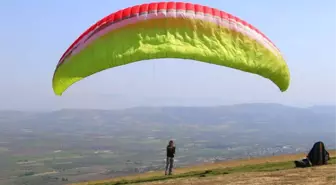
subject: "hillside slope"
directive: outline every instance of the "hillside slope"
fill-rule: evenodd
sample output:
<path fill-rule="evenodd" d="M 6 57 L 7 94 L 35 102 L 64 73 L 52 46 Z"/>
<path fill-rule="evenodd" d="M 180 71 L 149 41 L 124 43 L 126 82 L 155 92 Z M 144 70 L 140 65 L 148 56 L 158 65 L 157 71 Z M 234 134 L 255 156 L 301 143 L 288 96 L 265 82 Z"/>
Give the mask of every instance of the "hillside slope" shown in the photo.
<path fill-rule="evenodd" d="M 335 168 L 336 170 L 336 150 L 329 151 L 332 158 L 329 165 L 325 166 L 302 169 L 294 169 L 293 160 L 297 160 L 302 158 L 306 155 L 302 153 L 297 154 L 255 158 L 251 159 L 235 160 L 223 162 L 206 164 L 176 169 L 174 176 L 163 176 L 161 172 L 150 172 L 138 175 L 117 178 L 113 179 L 80 183 L 72 184 L 75 185 L 103 185 L 140 184 L 146 185 L 163 184 L 227 184 L 307 184 L 316 184 L 317 181 L 321 184 L 331 184 L 335 182 L 336 176 Z"/>
<path fill-rule="evenodd" d="M 164 181 L 160 181 L 145 183 L 139 183 L 139 185 L 169 185 L 173 184 L 177 185 L 181 184 L 186 185 L 246 185 L 263 185 L 267 184 L 276 185 L 327 185 L 336 184 L 336 164 L 331 165 L 323 166 L 315 168 L 299 169 L 292 169 L 276 171 L 268 172 L 260 172 L 240 173 L 236 173 L 225 175 L 207 177 L 199 178 L 191 178 L 177 179 Z"/>

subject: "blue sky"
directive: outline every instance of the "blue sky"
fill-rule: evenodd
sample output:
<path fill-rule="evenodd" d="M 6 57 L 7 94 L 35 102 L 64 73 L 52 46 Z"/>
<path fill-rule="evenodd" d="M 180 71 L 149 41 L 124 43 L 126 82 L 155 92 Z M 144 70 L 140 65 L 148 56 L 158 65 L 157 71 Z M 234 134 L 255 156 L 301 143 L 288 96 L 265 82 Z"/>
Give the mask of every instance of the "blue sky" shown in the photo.
<path fill-rule="evenodd" d="M 290 87 L 287 92 L 281 93 L 276 86 L 269 81 L 258 76 L 222 67 L 192 61 L 172 60 L 157 60 L 145 61 L 101 72 L 70 87 L 63 96 L 58 97 L 53 94 L 51 83 L 54 68 L 60 57 L 70 44 L 87 28 L 101 18 L 115 11 L 132 5 L 151 2 L 147 0 L 129 0 L 117 1 L 107 0 L 93 1 L 89 0 L 55 1 L 44 1 L 36 0 L 26 1 L 13 0 L 0 2 L 0 19 L 2 26 L 0 33 L 0 60 L 1 64 L 0 73 L 0 95 L 1 109 L 46 110 L 64 108 L 121 108 L 130 106 L 153 105 L 210 105 L 257 102 L 270 102 L 287 104 L 299 106 L 307 106 L 317 104 L 335 104 L 336 88 L 336 8 L 334 0 L 315 1 L 311 0 L 291 0 L 272 1 L 256 0 L 252 1 L 242 0 L 214 1 L 210 0 L 196 0 L 192 2 L 214 7 L 235 15 L 251 23 L 267 35 L 283 52 L 290 68 L 292 78 Z"/>

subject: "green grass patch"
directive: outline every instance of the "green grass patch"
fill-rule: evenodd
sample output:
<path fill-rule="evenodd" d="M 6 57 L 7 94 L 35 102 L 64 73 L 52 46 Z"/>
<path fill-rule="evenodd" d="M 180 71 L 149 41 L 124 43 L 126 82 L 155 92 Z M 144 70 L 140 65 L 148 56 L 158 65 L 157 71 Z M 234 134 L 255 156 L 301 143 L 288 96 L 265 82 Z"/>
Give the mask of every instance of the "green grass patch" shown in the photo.
<path fill-rule="evenodd" d="M 253 165 L 247 165 L 229 168 L 221 168 L 209 170 L 199 171 L 193 171 L 185 173 L 169 176 L 157 176 L 145 178 L 141 178 L 128 180 L 123 180 L 112 182 L 98 183 L 92 185 L 118 185 L 131 184 L 149 182 L 157 181 L 161 181 L 171 179 L 187 178 L 198 177 L 206 177 L 210 176 L 223 175 L 235 173 L 250 172 L 266 172 L 277 171 L 281 170 L 292 169 L 295 167 L 293 161 L 287 161 L 289 162 L 284 162 L 268 163 Z M 328 163 L 331 164 L 336 164 L 336 157 L 332 157 Z"/>

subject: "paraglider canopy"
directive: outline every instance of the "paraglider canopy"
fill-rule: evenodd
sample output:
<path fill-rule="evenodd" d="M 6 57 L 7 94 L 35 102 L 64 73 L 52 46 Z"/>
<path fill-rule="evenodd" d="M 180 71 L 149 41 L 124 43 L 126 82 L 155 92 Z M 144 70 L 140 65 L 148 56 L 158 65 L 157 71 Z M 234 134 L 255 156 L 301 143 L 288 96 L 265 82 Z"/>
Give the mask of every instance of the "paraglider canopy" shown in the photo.
<path fill-rule="evenodd" d="M 226 12 L 213 8 L 196 4 L 179 2 L 157 2 L 133 6 L 113 13 L 100 20 L 84 32 L 65 52 L 58 63 L 53 78 L 53 89 L 56 95 L 60 95 L 69 87 L 76 82 L 103 70 L 143 60 L 162 58 L 176 58 L 189 59 L 232 68 L 259 75 L 272 81 L 281 91 L 285 91 L 289 88 L 290 76 L 288 67 L 281 53 L 272 41 L 257 29 L 248 23 Z"/>

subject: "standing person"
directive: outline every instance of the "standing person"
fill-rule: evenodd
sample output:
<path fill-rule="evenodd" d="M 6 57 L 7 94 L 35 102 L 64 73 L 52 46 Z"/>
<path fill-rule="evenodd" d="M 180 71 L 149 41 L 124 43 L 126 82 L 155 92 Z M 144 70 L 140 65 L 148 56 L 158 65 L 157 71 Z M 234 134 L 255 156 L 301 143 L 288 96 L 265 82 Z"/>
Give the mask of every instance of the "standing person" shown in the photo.
<path fill-rule="evenodd" d="M 172 175 L 172 171 L 174 163 L 175 148 L 174 143 L 172 140 L 170 140 L 166 150 L 167 152 L 166 158 L 166 162 L 165 175 L 167 175 L 167 171 L 169 175 Z"/>

